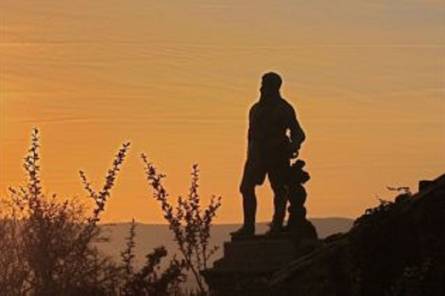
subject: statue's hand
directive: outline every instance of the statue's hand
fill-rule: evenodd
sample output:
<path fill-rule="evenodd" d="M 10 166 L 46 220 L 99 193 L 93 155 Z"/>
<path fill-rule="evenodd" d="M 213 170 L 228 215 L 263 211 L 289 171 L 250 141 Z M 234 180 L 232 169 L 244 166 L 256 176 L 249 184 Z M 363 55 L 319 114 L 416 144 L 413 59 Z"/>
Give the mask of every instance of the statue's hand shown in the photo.
<path fill-rule="evenodd" d="M 300 145 L 298 145 L 291 143 L 289 147 L 289 152 L 291 160 L 292 159 L 296 159 L 298 157 L 299 153 Z"/>

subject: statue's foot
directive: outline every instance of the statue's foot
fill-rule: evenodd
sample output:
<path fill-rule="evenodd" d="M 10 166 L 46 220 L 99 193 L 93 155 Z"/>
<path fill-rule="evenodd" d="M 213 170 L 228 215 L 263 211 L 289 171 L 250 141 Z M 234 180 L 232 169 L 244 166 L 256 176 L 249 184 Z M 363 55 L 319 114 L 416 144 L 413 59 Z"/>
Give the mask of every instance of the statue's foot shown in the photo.
<path fill-rule="evenodd" d="M 234 238 L 247 237 L 254 236 L 255 232 L 255 227 L 253 226 L 249 226 L 243 225 L 241 228 L 235 231 L 230 233 L 233 239 Z"/>
<path fill-rule="evenodd" d="M 285 228 L 284 227 L 280 225 L 276 225 L 272 223 L 270 226 L 270 229 L 264 234 L 267 236 L 271 237 L 275 236 L 279 236 L 279 235 L 284 233 L 285 232 Z"/>

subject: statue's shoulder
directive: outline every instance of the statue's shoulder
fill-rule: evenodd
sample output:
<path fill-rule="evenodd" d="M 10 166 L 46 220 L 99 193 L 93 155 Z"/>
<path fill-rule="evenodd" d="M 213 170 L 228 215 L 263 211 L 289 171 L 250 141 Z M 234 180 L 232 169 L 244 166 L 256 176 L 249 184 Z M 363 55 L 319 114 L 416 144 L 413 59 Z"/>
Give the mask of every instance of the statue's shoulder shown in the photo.
<path fill-rule="evenodd" d="M 285 98 L 281 98 L 280 103 L 280 107 L 283 111 L 287 113 L 291 113 L 294 112 L 294 108 Z"/>
<path fill-rule="evenodd" d="M 259 106 L 259 102 L 255 102 L 250 108 L 250 113 L 256 112 L 256 110 L 257 110 Z"/>

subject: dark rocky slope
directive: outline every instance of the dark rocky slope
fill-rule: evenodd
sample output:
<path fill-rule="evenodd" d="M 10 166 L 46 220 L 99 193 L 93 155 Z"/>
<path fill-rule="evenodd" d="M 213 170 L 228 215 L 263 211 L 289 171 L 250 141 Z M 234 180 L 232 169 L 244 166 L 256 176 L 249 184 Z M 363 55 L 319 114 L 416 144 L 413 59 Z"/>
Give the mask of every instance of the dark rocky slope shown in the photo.
<path fill-rule="evenodd" d="M 433 296 L 445 295 L 445 174 L 433 181 L 420 181 L 419 192 L 413 195 L 405 193 L 397 196 L 393 202 L 382 202 L 378 207 L 367 210 L 365 214 L 356 220 L 353 227 L 348 233 L 331 236 L 323 240 L 322 245 L 311 253 L 296 260 L 275 274 L 270 283 L 274 295 L 325 296 L 372 296 L 381 295 L 396 296 L 403 295 L 416 296 L 420 295 Z"/>

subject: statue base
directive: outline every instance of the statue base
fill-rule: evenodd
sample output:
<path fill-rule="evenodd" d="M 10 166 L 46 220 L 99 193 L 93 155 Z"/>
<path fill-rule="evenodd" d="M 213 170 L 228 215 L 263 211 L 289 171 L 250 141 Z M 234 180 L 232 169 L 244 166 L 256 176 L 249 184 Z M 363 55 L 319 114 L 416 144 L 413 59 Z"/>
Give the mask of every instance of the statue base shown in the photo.
<path fill-rule="evenodd" d="M 319 244 L 318 240 L 301 240 L 297 243 L 292 235 L 285 233 L 273 236 L 259 235 L 251 237 L 239 238 L 233 239 L 229 242 L 224 243 L 224 257 L 214 262 L 214 267 L 202 272 L 209 287 L 211 294 L 215 296 L 258 295 L 271 295 L 269 288 L 269 281 L 273 274 L 297 258 L 312 251 Z"/>

